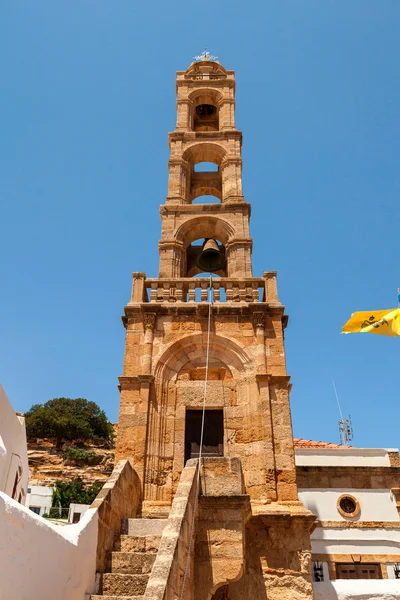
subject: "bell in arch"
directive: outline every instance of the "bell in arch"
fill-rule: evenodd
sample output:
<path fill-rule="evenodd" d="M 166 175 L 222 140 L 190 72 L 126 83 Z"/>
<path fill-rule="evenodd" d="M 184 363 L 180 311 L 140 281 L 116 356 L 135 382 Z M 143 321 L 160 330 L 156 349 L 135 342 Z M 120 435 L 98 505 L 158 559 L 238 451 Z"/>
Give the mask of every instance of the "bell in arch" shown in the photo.
<path fill-rule="evenodd" d="M 225 254 L 223 246 L 220 246 L 215 239 L 210 238 L 206 238 L 203 244 L 201 252 L 197 260 L 197 265 L 201 271 L 210 272 L 214 273 L 225 268 L 226 264 Z"/>

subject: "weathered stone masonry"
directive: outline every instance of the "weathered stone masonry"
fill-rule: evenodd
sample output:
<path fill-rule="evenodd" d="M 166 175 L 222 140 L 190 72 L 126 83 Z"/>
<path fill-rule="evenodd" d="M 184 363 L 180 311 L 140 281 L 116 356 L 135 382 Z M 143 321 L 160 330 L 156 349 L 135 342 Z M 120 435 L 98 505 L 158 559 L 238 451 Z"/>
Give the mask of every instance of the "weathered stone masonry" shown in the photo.
<path fill-rule="evenodd" d="M 296 600 L 313 598 L 310 571 L 310 533 L 315 517 L 298 502 L 289 398 L 290 383 L 286 370 L 283 329 L 288 321 L 277 293 L 276 272 L 266 272 L 260 277 L 253 277 L 251 260 L 252 242 L 249 231 L 250 206 L 244 199 L 242 188 L 241 132 L 235 128 L 235 76 L 218 63 L 205 60 L 191 65 L 187 71 L 177 73 L 177 126 L 169 136 L 170 155 L 167 199 L 160 211 L 162 225 L 161 229 L 159 278 L 150 279 L 142 272 L 133 273 L 132 297 L 125 309 L 126 344 L 123 374 L 120 378 L 121 397 L 116 459 L 130 458 L 141 482 L 141 517 L 168 517 L 185 463 L 196 444 L 190 437 L 188 414 L 202 408 L 206 359 L 209 276 L 193 278 L 201 272 L 196 261 L 202 247 L 193 243 L 206 238 L 216 239 L 225 252 L 226 266 L 212 280 L 214 302 L 211 311 L 210 356 L 206 406 L 209 415 L 222 414 L 223 431 L 217 432 L 220 437 L 219 455 L 227 459 L 239 459 L 243 476 L 242 496 L 248 499 L 248 510 L 242 520 L 244 556 L 241 572 L 235 574 L 235 582 L 210 576 L 208 589 L 193 588 L 196 572 L 186 598 L 205 599 L 224 592 L 226 598 L 277 599 L 290 597 Z M 204 550 L 205 530 L 230 529 L 230 523 L 222 520 L 221 500 L 211 498 L 201 504 L 195 552 L 201 552 L 201 564 L 209 560 L 208 570 L 216 574 L 216 558 Z M 211 194 L 220 200 L 219 204 L 193 204 L 194 199 Z M 215 163 L 217 171 L 199 172 L 194 168 L 201 162 Z M 218 560 L 225 560 L 223 545 Z"/>

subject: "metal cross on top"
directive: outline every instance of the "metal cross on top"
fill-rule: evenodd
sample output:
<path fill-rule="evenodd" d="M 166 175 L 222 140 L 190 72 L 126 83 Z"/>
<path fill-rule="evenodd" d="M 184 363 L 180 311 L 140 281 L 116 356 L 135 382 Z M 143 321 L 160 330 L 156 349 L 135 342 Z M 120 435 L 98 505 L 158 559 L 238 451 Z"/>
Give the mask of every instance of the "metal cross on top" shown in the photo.
<path fill-rule="evenodd" d="M 194 57 L 194 60 L 199 62 L 204 61 L 208 61 L 212 62 L 217 61 L 218 57 L 212 55 L 205 49 L 202 54 Z"/>

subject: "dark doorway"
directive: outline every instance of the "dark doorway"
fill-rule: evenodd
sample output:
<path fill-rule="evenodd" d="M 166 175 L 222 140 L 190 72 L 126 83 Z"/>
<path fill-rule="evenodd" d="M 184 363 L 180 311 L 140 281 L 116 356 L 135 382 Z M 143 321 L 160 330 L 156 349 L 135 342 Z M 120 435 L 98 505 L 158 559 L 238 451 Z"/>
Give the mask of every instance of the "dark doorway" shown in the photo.
<path fill-rule="evenodd" d="M 203 440 L 202 457 L 214 457 L 223 456 L 223 410 L 205 410 L 205 418 Z M 185 437 L 185 462 L 191 458 L 198 458 L 200 450 L 201 428 L 203 410 L 186 410 Z"/>

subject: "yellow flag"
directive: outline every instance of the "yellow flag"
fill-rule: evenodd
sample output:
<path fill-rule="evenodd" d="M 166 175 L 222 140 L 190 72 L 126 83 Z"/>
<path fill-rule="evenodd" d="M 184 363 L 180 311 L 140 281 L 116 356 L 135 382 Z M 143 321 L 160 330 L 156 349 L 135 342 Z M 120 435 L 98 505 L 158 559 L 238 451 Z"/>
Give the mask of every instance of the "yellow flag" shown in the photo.
<path fill-rule="evenodd" d="M 366 311 L 353 313 L 351 317 L 343 327 L 341 332 L 346 333 L 368 332 L 376 334 L 391 336 L 400 336 L 400 308 L 393 309 L 382 310 L 366 312 Z"/>

